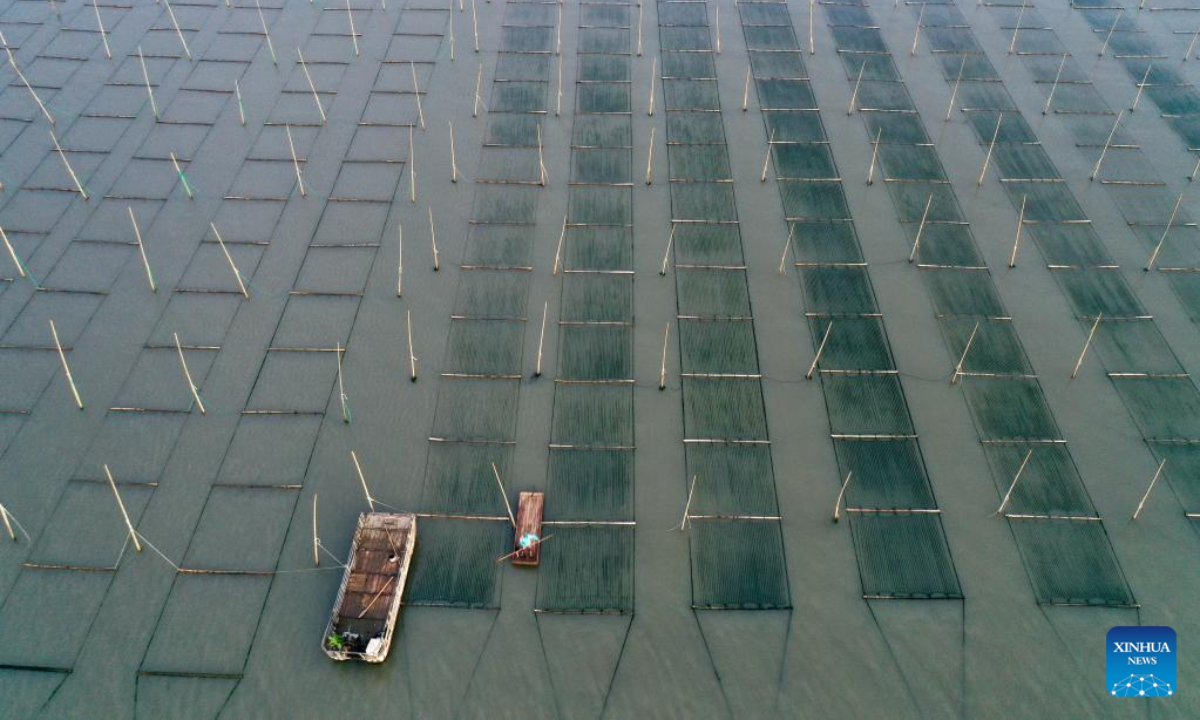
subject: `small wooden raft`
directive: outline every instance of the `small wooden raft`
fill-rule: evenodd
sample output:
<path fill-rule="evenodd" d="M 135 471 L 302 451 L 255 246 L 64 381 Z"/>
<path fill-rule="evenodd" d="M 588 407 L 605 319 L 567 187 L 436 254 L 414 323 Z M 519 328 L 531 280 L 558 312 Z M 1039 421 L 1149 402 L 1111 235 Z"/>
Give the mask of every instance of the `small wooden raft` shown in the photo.
<path fill-rule="evenodd" d="M 512 560 L 513 565 L 536 566 L 540 563 L 540 554 L 544 496 L 544 492 L 522 491 L 519 495 L 519 502 L 514 543 L 515 554 Z"/>
<path fill-rule="evenodd" d="M 416 517 L 412 514 L 369 512 L 360 515 L 348 562 L 331 618 L 323 637 L 322 646 L 328 656 L 340 661 L 351 660 L 379 663 L 385 660 L 389 651 L 416 542 Z"/>

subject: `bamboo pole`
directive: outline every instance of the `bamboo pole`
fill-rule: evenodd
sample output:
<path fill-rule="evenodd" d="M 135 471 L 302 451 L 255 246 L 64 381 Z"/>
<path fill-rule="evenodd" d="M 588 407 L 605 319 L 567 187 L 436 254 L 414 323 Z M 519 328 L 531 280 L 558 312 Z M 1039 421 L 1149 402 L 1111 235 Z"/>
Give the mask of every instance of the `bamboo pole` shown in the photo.
<path fill-rule="evenodd" d="M 558 57 L 557 80 L 556 105 L 555 116 L 561 116 L 561 111 L 563 92 L 563 58 L 560 54 Z"/>
<path fill-rule="evenodd" d="M 142 549 L 141 544 L 116 485 L 108 465 L 104 463 L 103 468 L 109 485 L 114 494 L 119 509 L 130 537 L 137 552 L 141 553 Z"/>
<path fill-rule="evenodd" d="M 543 351 L 546 325 L 548 314 L 548 301 L 545 301 L 544 306 L 543 316 L 541 324 L 534 377 L 540 377 L 542 373 Z"/>
<path fill-rule="evenodd" d="M 1189 182 L 1193 181 L 1200 170 L 1200 157 L 1198 157 L 1197 162 L 1192 172 L 1188 177 Z"/>
<path fill-rule="evenodd" d="M 1062 72 L 1065 66 L 1065 63 L 1070 54 L 1064 53 L 1061 58 L 1060 63 L 1057 69 L 1055 78 L 1043 110 L 1044 115 L 1049 113 L 1053 99 L 1061 77 Z"/>
<path fill-rule="evenodd" d="M 350 412 L 347 403 L 348 398 L 345 391 L 344 385 L 342 361 L 343 349 L 338 341 L 335 346 L 335 350 L 337 362 L 337 377 L 340 403 L 343 422 L 345 424 L 350 424 L 351 420 Z"/>
<path fill-rule="evenodd" d="M 240 123 L 243 127 L 246 124 L 245 111 L 241 93 L 240 92 L 240 85 L 237 79 L 235 78 L 234 83 Z"/>
<path fill-rule="evenodd" d="M 1138 88 L 1135 97 L 1135 99 L 1130 109 L 1131 113 L 1136 111 L 1145 87 L 1148 81 L 1148 77 L 1153 66 L 1152 61 L 1148 65 L 1143 77 L 1142 82 L 1138 84 Z"/>
<path fill-rule="evenodd" d="M 914 56 L 918 46 L 920 32 L 922 28 L 923 16 L 927 3 L 922 2 L 910 51 L 910 56 Z"/>
<path fill-rule="evenodd" d="M 0 42 L 4 47 L 10 64 L 27 90 L 33 98 L 43 114 L 52 126 L 56 125 L 56 121 L 53 115 L 51 114 L 16 63 L 15 57 L 2 32 L 0 32 Z"/>
<path fill-rule="evenodd" d="M 656 128 L 652 126 L 651 128 L 649 149 L 645 175 L 645 185 L 651 185 L 653 181 L 653 167 L 652 163 Z"/>
<path fill-rule="evenodd" d="M 454 131 L 452 121 L 448 120 L 450 144 L 450 156 L 452 168 L 452 183 L 457 183 L 459 174 L 456 157 Z"/>
<path fill-rule="evenodd" d="M 834 322 L 830 320 L 813 360 L 805 376 L 806 379 L 811 379 L 817 368 L 831 334 Z"/>
<path fill-rule="evenodd" d="M 1159 241 L 1151 255 L 1144 270 L 1148 272 L 1152 269 L 1157 258 L 1166 240 L 1170 230 L 1177 216 L 1183 197 L 1182 191 L 1178 196 L 1168 222 Z"/>
<path fill-rule="evenodd" d="M 815 43 L 814 22 L 815 8 L 816 0 L 809 0 L 808 26 L 809 36 L 810 56 L 815 55 Z"/>
<path fill-rule="evenodd" d="M 435 226 L 431 206 L 428 206 L 428 213 L 430 228 L 430 235 L 433 260 L 433 269 L 435 272 L 440 271 L 440 254 L 437 246 Z"/>
<path fill-rule="evenodd" d="M 346 7 L 348 18 L 350 33 L 352 39 L 355 57 L 359 57 L 360 53 L 352 10 L 351 11 L 350 1 L 346 0 Z M 452 16 L 451 14 L 451 28 L 452 26 Z"/>
<path fill-rule="evenodd" d="M 54 146 L 82 198 L 86 201 L 90 199 L 89 195 L 73 169 L 54 132 L 51 129 L 50 134 Z"/>
<path fill-rule="evenodd" d="M 2 226 L 0 228 L 0 237 L 3 241 L 6 249 L 13 263 L 17 269 L 20 277 L 25 278 L 27 275 L 23 264 L 19 259 L 12 244 Z"/>
<path fill-rule="evenodd" d="M 188 59 L 192 61 L 193 58 L 185 38 L 169 2 L 169 0 L 162 0 L 168 12 L 170 19 L 179 38 Z"/>
<path fill-rule="evenodd" d="M 300 193 L 303 198 L 307 195 L 306 190 L 293 139 L 289 124 L 285 124 L 285 129 L 291 155 Z"/>
<path fill-rule="evenodd" d="M 1089 176 L 1089 180 L 1093 180 L 1097 177 L 1104 159 L 1122 119 L 1124 110 L 1119 111 L 1113 126 L 1106 140 L 1106 142 L 1092 172 Z"/>
<path fill-rule="evenodd" d="M 636 53 L 639 58 L 643 55 L 643 21 L 644 7 L 640 1 L 638 4 L 638 21 L 637 44 L 637 49 Z"/>
<path fill-rule="evenodd" d="M 847 116 L 851 115 L 854 111 L 860 86 L 865 69 L 866 63 L 866 59 L 864 57 L 859 69 L 847 110 Z"/>
<path fill-rule="evenodd" d="M 517 528 L 517 524 L 509 500 L 496 464 L 493 462 L 491 466 L 502 496 L 510 522 L 513 528 Z"/>
<path fill-rule="evenodd" d="M 169 155 L 174 168 L 182 184 L 189 199 L 194 199 L 194 193 L 174 153 L 170 151 Z"/>
<path fill-rule="evenodd" d="M 920 243 L 927 220 L 934 194 L 930 193 L 924 208 L 922 216 L 914 242 L 908 258 L 908 263 L 913 263 L 918 253 Z"/>
<path fill-rule="evenodd" d="M 143 263 L 149 285 L 153 293 L 157 291 L 157 285 L 150 266 L 145 248 L 138 224 L 132 208 L 132 206 L 127 207 L 133 228 L 141 259 Z"/>
<path fill-rule="evenodd" d="M 541 123 L 535 124 L 538 147 L 539 170 L 540 176 L 539 185 L 545 187 L 547 179 L 547 173 L 544 161 L 544 157 L 541 127 Z"/>
<path fill-rule="evenodd" d="M 665 390 L 666 386 L 667 370 L 666 365 L 667 359 L 668 343 L 670 324 L 669 322 L 665 324 L 663 346 L 661 356 L 659 383 L 659 391 Z"/>
<path fill-rule="evenodd" d="M 1124 12 L 1124 7 L 1118 9 L 1118 11 L 1113 23 L 1108 32 L 1100 50 L 1097 56 L 1103 56 L 1105 51 L 1118 24 Z"/>
<path fill-rule="evenodd" d="M 676 224 L 672 222 L 668 241 L 659 273 L 660 276 L 665 276 L 667 272 L 668 262 L 671 252 L 676 228 Z"/>
<path fill-rule="evenodd" d="M 1000 112 L 997 123 L 986 154 L 976 186 L 981 186 L 985 179 L 987 170 L 994 152 L 994 149 L 1003 120 L 1003 112 Z"/>
<path fill-rule="evenodd" d="M 1027 0 L 1023 0 L 1018 14 L 1013 33 L 1008 50 L 1008 54 L 1013 54 L 1024 13 L 1027 7 Z"/>
<path fill-rule="evenodd" d="M 261 5 L 260 0 L 255 0 L 260 21 L 272 60 L 274 66 L 278 65 L 277 56 L 269 32 L 263 11 Z M 318 99 L 318 105 L 320 104 Z"/>
<path fill-rule="evenodd" d="M 656 82 L 658 57 L 654 57 L 652 63 L 652 68 L 650 88 L 648 104 L 648 116 L 653 116 L 655 105 L 655 86 Z"/>
<path fill-rule="evenodd" d="M 1198 38 L 1200 38 L 1200 27 L 1198 27 L 1196 32 L 1193 36 L 1184 55 L 1183 60 L 1185 62 L 1189 59 L 1196 44 Z"/>
<path fill-rule="evenodd" d="M 480 93 L 481 89 L 481 85 L 483 65 L 481 62 L 478 67 L 477 78 L 474 97 L 473 117 L 478 117 L 478 108 L 481 101 Z"/>
<path fill-rule="evenodd" d="M 722 45 L 721 41 L 720 20 L 720 5 L 714 5 L 715 11 L 715 24 L 716 44 L 715 51 L 717 55 L 721 54 L 721 49 Z"/>
<path fill-rule="evenodd" d="M 319 566 L 319 548 L 318 525 L 318 494 L 314 493 L 312 509 L 312 538 L 313 536 L 312 546 L 314 566 Z"/>
<path fill-rule="evenodd" d="M 1138 520 L 1141 513 L 1151 493 L 1159 479 L 1167 461 L 1165 457 L 1160 463 L 1145 494 L 1142 498 L 1132 517 L 1134 521 Z"/>
<path fill-rule="evenodd" d="M 1023 194 L 1020 209 L 1017 228 L 1012 251 L 1008 265 L 1010 269 L 1015 267 L 1024 222 L 1024 218 L 1027 199 L 1027 195 Z"/>
<path fill-rule="evenodd" d="M 403 293 L 403 228 L 402 224 L 398 224 L 398 270 L 397 293 L 397 297 L 402 297 Z"/>
<path fill-rule="evenodd" d="M 773 127 L 769 136 L 767 148 L 762 169 L 760 176 L 760 182 L 766 182 L 768 169 L 769 169 L 771 153 L 775 131 Z"/>
<path fill-rule="evenodd" d="M 559 1 L 557 10 L 558 16 L 556 26 L 556 55 L 561 55 L 562 37 L 561 33 L 563 14 L 562 3 Z"/>
<path fill-rule="evenodd" d="M 451 62 L 455 62 L 455 49 L 456 45 L 454 28 L 455 28 L 454 13 L 449 13 L 448 23 L 449 29 L 449 49 Z"/>
<path fill-rule="evenodd" d="M 9 513 L 3 504 L 0 504 L 0 520 L 2 520 L 5 528 L 11 540 L 15 542 L 18 540 L 9 517 Z"/>
<path fill-rule="evenodd" d="M 417 180 L 415 166 L 415 145 L 413 136 L 414 132 L 413 127 L 409 124 L 409 155 L 408 160 L 410 180 L 410 202 L 415 204 L 417 195 Z"/>
<path fill-rule="evenodd" d="M 785 268 L 786 260 L 791 244 L 797 223 L 791 223 L 789 227 L 789 232 L 783 249 L 777 271 L 779 276 L 784 276 L 786 273 Z"/>
<path fill-rule="evenodd" d="M 496 564 L 499 564 L 517 555 L 524 550 L 531 549 L 550 539 L 555 536 L 552 533 L 543 537 L 539 538 L 530 542 L 528 546 L 519 549 L 509 553 L 497 559 Z"/>
<path fill-rule="evenodd" d="M 409 124 L 408 129 L 408 197 L 409 201 L 416 205 L 416 145 L 413 141 L 413 126 Z"/>
<path fill-rule="evenodd" d="M 173 333 L 173 336 L 183 372 L 189 387 L 189 390 L 198 408 L 202 415 L 206 414 L 206 409 L 201 398 L 197 387 L 190 372 L 182 347 L 179 337 L 177 333 Z"/>
<path fill-rule="evenodd" d="M 241 293 L 245 299 L 250 299 L 243 277 L 235 263 L 214 223 L 210 221 L 210 228 L 213 232 L 233 272 Z"/>
<path fill-rule="evenodd" d="M 953 373 L 951 380 L 951 385 L 956 384 L 960 376 L 963 372 L 963 367 L 968 354 L 971 349 L 981 323 L 981 321 L 977 321 L 975 324 Z"/>
<path fill-rule="evenodd" d="M 568 216 L 564 214 L 564 218 L 560 235 L 556 250 L 552 272 L 552 276 L 557 276 L 559 271 L 562 260 L 562 253 L 567 225 Z"/>
<path fill-rule="evenodd" d="M 107 58 L 111 60 L 112 58 L 112 54 L 107 37 L 107 33 L 103 24 L 98 5 L 97 0 L 93 0 L 93 6 L 100 34 L 102 38 L 103 45 Z"/>
<path fill-rule="evenodd" d="M 406 312 L 407 324 L 407 335 L 410 366 L 410 378 L 412 382 L 416 382 L 418 378 L 418 362 L 414 351 L 412 335 L 412 331 L 411 310 Z"/>
<path fill-rule="evenodd" d="M 1080 354 L 1070 376 L 1072 380 L 1076 377 L 1080 369 L 1103 317 L 1103 313 L 1099 313 L 1096 318 L 1090 331 Z"/>
<path fill-rule="evenodd" d="M 423 110 L 423 104 L 421 100 L 421 93 L 418 82 L 418 78 L 415 69 L 415 62 L 410 61 L 410 65 L 414 87 L 414 93 L 416 97 L 417 105 L 419 116 L 420 127 L 424 130 L 426 126 Z"/>
<path fill-rule="evenodd" d="M 871 161 L 866 185 L 873 185 L 873 177 L 876 165 L 879 148 L 881 142 L 882 126 L 880 126 L 877 131 L 877 136 L 873 146 Z"/>
<path fill-rule="evenodd" d="M 698 477 L 698 475 L 694 475 L 689 486 L 689 490 L 682 518 L 677 530 L 685 531 L 689 523 L 690 510 Z"/>
<path fill-rule="evenodd" d="M 375 512 L 375 501 L 371 494 L 366 481 L 365 476 L 361 468 L 356 452 L 351 449 L 350 454 L 363 490 L 369 505 L 371 512 Z"/>
<path fill-rule="evenodd" d="M 159 115 L 158 110 L 151 85 L 141 46 L 139 45 L 137 49 L 142 71 L 148 94 L 149 100 L 154 118 L 158 121 Z"/>
<path fill-rule="evenodd" d="M 833 522 L 837 524 L 840 520 L 841 509 L 844 497 L 853 477 L 853 471 L 850 471 L 842 485 L 836 500 L 833 516 Z"/>
<path fill-rule="evenodd" d="M 79 410 L 84 410 L 84 405 L 74 380 L 57 333 L 55 322 L 51 319 L 49 322 L 53 338 L 64 374 L 76 404 Z"/>
<path fill-rule="evenodd" d="M 480 53 L 480 44 L 475 0 L 471 0 L 471 10 L 474 38 L 474 53 Z"/>
<path fill-rule="evenodd" d="M 944 120 L 948 122 L 950 119 L 965 68 L 965 61 L 967 56 L 963 55 L 960 66 L 952 92 Z"/>
<path fill-rule="evenodd" d="M 297 47 L 300 64 L 309 86 L 321 118 L 322 125 L 328 120 L 318 93 L 314 83 L 309 72 L 301 50 Z"/>
<path fill-rule="evenodd" d="M 747 69 L 744 86 L 742 105 L 742 111 L 745 112 L 748 110 L 748 101 L 751 78 L 751 68 L 747 66 Z"/>
<path fill-rule="evenodd" d="M 1032 455 L 1032 448 L 1030 448 L 1021 463 L 1000 505 L 993 514 L 995 516 L 1001 515 L 1009 503 L 1014 490 L 1026 467 Z"/>

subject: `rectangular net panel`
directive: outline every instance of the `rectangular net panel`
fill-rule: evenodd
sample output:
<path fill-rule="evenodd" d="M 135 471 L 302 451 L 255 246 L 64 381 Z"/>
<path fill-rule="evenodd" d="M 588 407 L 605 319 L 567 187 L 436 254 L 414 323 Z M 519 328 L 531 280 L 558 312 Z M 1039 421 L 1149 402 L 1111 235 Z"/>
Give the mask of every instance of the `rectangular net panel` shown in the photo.
<path fill-rule="evenodd" d="M 933 514 L 880 515 L 865 513 L 853 513 L 850 522 L 858 557 L 864 596 L 886 598 L 962 598 L 961 592 L 939 517 Z"/>
<path fill-rule="evenodd" d="M 689 527 L 692 564 L 692 594 L 694 607 L 709 609 L 785 609 L 791 606 L 779 521 L 766 520 L 694 520 Z"/>
<path fill-rule="evenodd" d="M 634 585 L 633 561 L 634 541 L 634 528 L 629 526 L 598 525 L 560 526 L 544 528 L 546 540 L 541 551 L 541 563 L 535 605 L 539 611 L 574 613 L 627 613 L 633 611 Z"/>
<path fill-rule="evenodd" d="M 690 491 L 691 478 L 695 478 L 695 488 L 689 510 L 690 514 L 702 516 L 774 516 L 779 514 L 769 446 L 759 444 L 741 445 L 719 444 L 690 444 L 685 448 Z"/>
<path fill-rule="evenodd" d="M 545 513 L 545 520 L 622 522 L 634 520 L 634 494 L 633 449 L 552 448 L 549 452 Z"/>
<path fill-rule="evenodd" d="M 1129 606 L 1135 603 L 1101 522 L 1093 521 L 1047 520 L 1023 519 L 1010 522 L 1039 603 L 1058 605 L 1092 605 Z"/>
<path fill-rule="evenodd" d="M 419 517 L 417 534 L 418 550 L 413 557 L 406 602 L 411 605 L 451 606 L 473 608 L 495 608 L 499 606 L 500 592 L 499 565 L 495 560 L 510 551 L 512 529 L 507 520 L 472 520 L 448 518 Z"/>

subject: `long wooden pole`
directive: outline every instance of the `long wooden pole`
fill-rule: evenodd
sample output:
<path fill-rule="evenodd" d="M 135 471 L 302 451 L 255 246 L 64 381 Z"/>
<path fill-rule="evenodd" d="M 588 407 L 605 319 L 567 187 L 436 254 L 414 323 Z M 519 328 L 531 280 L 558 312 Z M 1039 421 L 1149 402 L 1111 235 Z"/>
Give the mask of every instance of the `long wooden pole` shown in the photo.
<path fill-rule="evenodd" d="M 0 504 L 0 520 L 2 520 L 4 526 L 12 541 L 16 542 L 17 538 L 10 520 L 8 511 L 3 504 Z"/>
<path fill-rule="evenodd" d="M 397 293 L 397 297 L 402 297 L 403 293 L 403 228 L 402 224 L 398 224 L 398 270 Z"/>
<path fill-rule="evenodd" d="M 672 222 L 668 241 L 659 272 L 660 276 L 665 276 L 667 272 L 669 257 L 670 259 L 675 231 L 677 226 L 676 223 Z"/>
<path fill-rule="evenodd" d="M 54 132 L 51 129 L 50 134 L 54 146 L 82 198 L 86 201 L 90 199 L 89 195 L 73 169 Z"/>
<path fill-rule="evenodd" d="M 49 322 L 53 338 L 64 374 L 77 406 L 79 410 L 84 410 L 84 405 L 74 380 L 57 333 L 55 322 L 51 319 Z"/>
<path fill-rule="evenodd" d="M 278 65 L 277 57 L 269 32 L 263 11 L 261 5 L 260 0 L 255 0 L 260 21 L 274 67 Z"/>
<path fill-rule="evenodd" d="M 950 120 L 957 95 L 965 68 L 965 61 L 967 56 L 964 54 L 960 63 L 960 67 L 953 88 L 944 121 Z"/>
<path fill-rule="evenodd" d="M 655 86 L 657 75 L 657 70 L 658 58 L 654 57 L 652 63 L 652 68 L 650 88 L 648 104 L 648 116 L 653 116 L 655 107 Z"/>
<path fill-rule="evenodd" d="M 194 192 L 173 151 L 168 153 L 174 168 L 189 199 L 194 199 Z"/>
<path fill-rule="evenodd" d="M 1015 267 L 1023 226 L 1027 199 L 1027 195 L 1023 195 L 1020 208 L 1017 228 L 1012 251 L 1008 265 L 1010 269 Z"/>
<path fill-rule="evenodd" d="M 689 523 L 690 509 L 694 496 L 695 487 L 698 479 L 698 475 L 694 475 L 689 486 L 689 490 L 681 522 L 678 528 L 681 531 L 685 530 Z"/>
<path fill-rule="evenodd" d="M 346 11 L 347 11 L 349 27 L 353 45 L 354 52 L 356 57 L 360 57 L 360 52 L 357 37 L 358 35 L 356 31 L 352 10 L 350 4 L 350 0 L 346 0 Z"/>
<path fill-rule="evenodd" d="M 911 264 L 915 260 L 918 252 L 920 243 L 927 220 L 934 194 L 930 193 L 924 208 L 922 216 L 914 242 L 907 261 Z"/>
<path fill-rule="evenodd" d="M 23 264 L 19 259 L 12 244 L 2 226 L 0 228 L 0 237 L 3 241 L 10 258 L 17 269 L 20 277 L 25 278 L 27 275 Z"/>
<path fill-rule="evenodd" d="M 140 63 L 153 115 L 156 120 L 159 118 L 158 108 L 155 100 L 144 57 L 140 44 L 137 49 Z"/>
<path fill-rule="evenodd" d="M 786 273 L 785 269 L 786 265 L 786 261 L 791 245 L 797 223 L 790 223 L 789 232 L 785 244 L 781 253 L 779 264 L 777 270 L 777 274 L 783 277 Z"/>
<path fill-rule="evenodd" d="M 853 477 L 853 471 L 849 471 L 847 476 L 838 494 L 833 515 L 833 522 L 836 523 L 840 522 L 841 509 L 844 497 Z"/>
<path fill-rule="evenodd" d="M 1065 66 L 1065 63 L 1070 54 L 1064 53 L 1061 58 L 1060 63 L 1056 72 L 1056 75 L 1043 110 L 1043 114 L 1047 114 L 1050 110 L 1053 99 L 1061 77 L 1062 72 Z"/>
<path fill-rule="evenodd" d="M 565 239 L 565 235 L 567 228 L 568 216 L 564 215 L 560 237 L 557 246 L 552 271 L 552 276 L 557 276 L 562 262 L 562 252 Z"/>
<path fill-rule="evenodd" d="M 136 551 L 140 553 L 142 549 L 140 541 L 131 521 L 116 485 L 108 465 L 104 463 L 103 467 L 107 480 L 114 495 L 129 535 L 135 547 Z"/>
<path fill-rule="evenodd" d="M 1103 56 L 1114 32 L 1124 12 L 1124 7 L 1118 9 L 1117 14 L 1109 31 L 1108 32 L 1100 50 L 1097 56 Z"/>
<path fill-rule="evenodd" d="M 101 17 L 98 5 L 97 0 L 93 0 L 93 7 L 95 12 L 95 16 L 98 24 L 99 32 L 102 38 L 103 45 L 107 59 L 112 59 L 112 53 L 109 44 L 106 31 Z"/>
<path fill-rule="evenodd" d="M 775 129 L 772 128 L 769 138 L 763 165 L 760 175 L 760 182 L 766 182 L 768 170 L 770 165 L 771 154 Z"/>
<path fill-rule="evenodd" d="M 999 112 L 997 123 L 986 154 L 976 186 L 981 186 L 985 179 L 988 167 L 989 167 L 1003 119 L 1003 112 Z"/>
<path fill-rule="evenodd" d="M 957 383 L 959 377 L 963 372 L 963 367 L 976 335 L 982 321 L 977 321 L 970 335 L 954 371 L 951 381 L 952 385 Z"/>
<path fill-rule="evenodd" d="M 314 492 L 312 511 L 312 538 L 313 536 L 312 546 L 314 566 L 319 566 L 319 547 L 318 524 L 318 494 Z"/>
<path fill-rule="evenodd" d="M 425 130 L 426 126 L 423 111 L 423 104 L 421 98 L 421 93 L 418 82 L 418 77 L 415 71 L 415 62 L 410 61 L 410 67 L 412 74 L 414 89 L 418 110 L 420 127 Z"/>
<path fill-rule="evenodd" d="M 1008 54 L 1012 54 L 1015 49 L 1015 45 L 1017 41 L 1022 19 L 1027 6 L 1027 0 L 1023 0 L 1018 14 L 1013 33 L 1008 50 Z"/>
<path fill-rule="evenodd" d="M 336 343 L 335 350 L 337 361 L 337 378 L 342 417 L 344 424 L 350 424 L 351 418 L 347 402 L 347 396 L 345 392 L 343 375 L 342 360 L 343 350 L 339 342 Z"/>
<path fill-rule="evenodd" d="M 1104 145 L 1101 153 L 1088 179 L 1093 180 L 1097 177 L 1104 159 L 1122 119 L 1124 110 L 1120 110 L 1118 114 Z"/>
<path fill-rule="evenodd" d="M 452 121 L 448 120 L 450 148 L 450 156 L 452 168 L 452 183 L 457 183 L 458 181 L 459 173 L 456 158 L 455 139 Z"/>
<path fill-rule="evenodd" d="M 653 181 L 653 156 L 655 141 L 655 133 L 656 129 L 653 125 L 651 128 L 647 162 L 645 176 L 645 185 L 651 185 Z"/>
<path fill-rule="evenodd" d="M 303 198 L 307 195 L 302 173 L 289 124 L 285 124 L 285 130 L 289 145 L 290 152 L 292 159 L 300 193 Z"/>
<path fill-rule="evenodd" d="M 670 324 L 669 322 L 665 324 L 663 344 L 661 358 L 659 382 L 659 391 L 665 390 L 666 385 L 667 369 L 666 371 L 668 343 Z"/>
<path fill-rule="evenodd" d="M 1130 109 L 1131 113 L 1135 112 L 1137 108 L 1144 90 L 1147 84 L 1149 75 L 1153 66 L 1153 62 L 1149 63 L 1145 72 L 1141 83 L 1139 83 L 1135 99 Z"/>
<path fill-rule="evenodd" d="M 1181 192 L 1178 197 L 1168 222 L 1159 241 L 1150 257 L 1144 270 L 1148 272 L 1152 269 L 1157 258 L 1164 244 L 1170 230 L 1175 220 L 1183 198 L 1183 193 Z"/>
<path fill-rule="evenodd" d="M 169 0 L 162 0 L 168 12 L 168 14 L 185 52 L 185 53 L 190 62 L 193 58 L 185 38 L 169 2 Z"/>
<path fill-rule="evenodd" d="M 409 129 L 409 155 L 408 159 L 410 182 L 410 202 L 415 204 L 417 196 L 417 179 L 415 165 L 415 146 L 413 134 L 413 128 L 410 124 Z"/>
<path fill-rule="evenodd" d="M 301 50 L 298 46 L 297 48 L 300 64 L 309 86 L 321 118 L 322 124 L 327 121 L 327 117 L 317 90 L 309 72 Z"/>
<path fill-rule="evenodd" d="M 436 231 L 431 206 L 428 206 L 428 211 L 431 245 L 433 260 L 433 269 L 435 272 L 440 271 L 440 253 L 438 249 L 436 238 Z"/>
<path fill-rule="evenodd" d="M 856 106 L 858 94 L 865 69 L 866 63 L 866 59 L 864 57 L 860 66 L 847 109 L 846 115 L 848 116 L 852 114 Z"/>
<path fill-rule="evenodd" d="M 3 44 L 5 50 L 10 64 L 27 90 L 33 98 L 43 114 L 52 126 L 56 125 L 56 120 L 42 101 L 25 76 L 16 63 L 15 57 L 2 32 L 0 32 L 0 44 Z"/>
<path fill-rule="evenodd" d="M 873 145 L 871 161 L 866 185 L 872 185 L 881 140 L 882 132 L 882 126 L 877 129 L 877 136 Z"/>
<path fill-rule="evenodd" d="M 418 362 L 414 350 L 412 332 L 411 309 L 406 314 L 407 335 L 410 365 L 411 381 L 416 382 L 418 378 Z"/>

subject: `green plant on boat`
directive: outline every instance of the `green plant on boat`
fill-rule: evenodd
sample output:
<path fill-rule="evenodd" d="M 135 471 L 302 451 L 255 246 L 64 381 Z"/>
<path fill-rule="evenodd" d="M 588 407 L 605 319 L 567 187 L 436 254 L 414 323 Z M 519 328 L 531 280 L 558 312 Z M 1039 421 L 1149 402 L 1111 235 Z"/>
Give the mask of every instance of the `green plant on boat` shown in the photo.
<path fill-rule="evenodd" d="M 345 640 L 341 634 L 334 632 L 329 635 L 326 640 L 327 647 L 331 650 L 340 651 L 345 648 Z"/>

